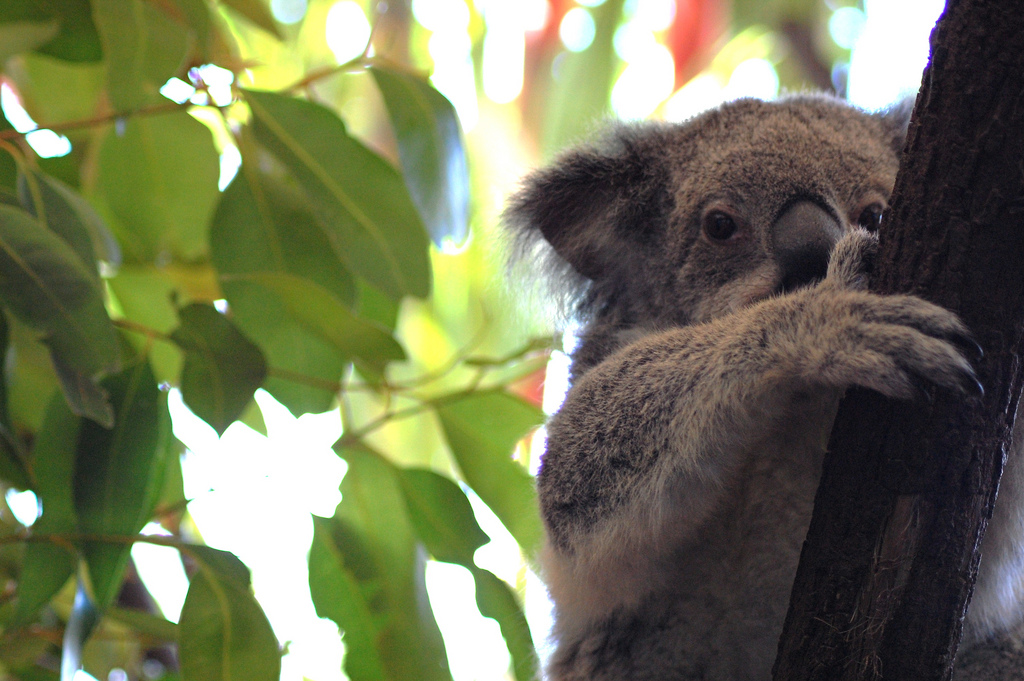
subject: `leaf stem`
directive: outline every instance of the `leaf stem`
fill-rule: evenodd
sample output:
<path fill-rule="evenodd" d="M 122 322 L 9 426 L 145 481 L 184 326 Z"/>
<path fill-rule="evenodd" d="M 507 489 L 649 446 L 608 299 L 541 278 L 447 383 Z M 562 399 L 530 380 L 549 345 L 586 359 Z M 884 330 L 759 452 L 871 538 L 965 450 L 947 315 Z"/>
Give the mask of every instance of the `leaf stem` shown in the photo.
<path fill-rule="evenodd" d="M 48 124 L 38 124 L 36 128 L 23 132 L 15 130 L 8 130 L 0 131 L 0 140 L 18 139 L 23 138 L 28 134 L 39 130 L 48 129 L 56 132 L 94 127 L 135 116 L 154 115 L 192 107 L 197 105 L 188 102 L 181 104 L 174 102 L 166 102 L 128 112 L 113 112 L 92 117 Z"/>

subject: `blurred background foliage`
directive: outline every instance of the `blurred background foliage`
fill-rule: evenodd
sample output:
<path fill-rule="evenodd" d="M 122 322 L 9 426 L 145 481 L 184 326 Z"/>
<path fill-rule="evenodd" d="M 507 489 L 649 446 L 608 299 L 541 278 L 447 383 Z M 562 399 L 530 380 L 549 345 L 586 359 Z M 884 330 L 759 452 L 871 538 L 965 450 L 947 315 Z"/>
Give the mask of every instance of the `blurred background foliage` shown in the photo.
<path fill-rule="evenodd" d="M 467 679 L 536 679 L 546 633 L 546 601 L 533 570 L 542 532 L 531 482 L 543 444 L 542 422 L 564 395 L 567 361 L 544 307 L 507 282 L 498 215 L 519 177 L 610 117 L 682 119 L 728 99 L 810 89 L 847 93 L 853 48 L 868 27 L 864 6 L 850 0 L 88 0 L 4 0 L 0 5 L 0 330 L 0 475 L 7 504 L 0 504 L 0 677 L 12 679 Z M 936 2 L 909 9 L 934 22 Z"/>

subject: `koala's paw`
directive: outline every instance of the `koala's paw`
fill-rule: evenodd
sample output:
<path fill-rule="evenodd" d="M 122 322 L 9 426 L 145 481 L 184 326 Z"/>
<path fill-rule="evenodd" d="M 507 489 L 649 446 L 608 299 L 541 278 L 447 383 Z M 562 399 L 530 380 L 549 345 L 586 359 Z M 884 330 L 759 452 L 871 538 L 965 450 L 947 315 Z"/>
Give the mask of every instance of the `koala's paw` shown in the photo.
<path fill-rule="evenodd" d="M 876 234 L 859 227 L 853 229 L 838 242 L 831 253 L 825 283 L 841 289 L 863 291 L 867 290 L 868 278 L 874 266 L 878 248 L 878 238 Z"/>
<path fill-rule="evenodd" d="M 915 297 L 902 295 L 882 296 L 857 291 L 839 290 L 825 286 L 817 290 L 817 311 L 821 327 L 811 333 L 809 357 L 818 376 L 827 383 L 839 386 L 858 385 L 873 389 L 893 398 L 910 398 L 928 395 L 924 385 L 932 383 L 970 395 L 980 395 L 984 391 L 965 354 L 980 358 L 981 350 L 963 323 L 950 311 Z"/>

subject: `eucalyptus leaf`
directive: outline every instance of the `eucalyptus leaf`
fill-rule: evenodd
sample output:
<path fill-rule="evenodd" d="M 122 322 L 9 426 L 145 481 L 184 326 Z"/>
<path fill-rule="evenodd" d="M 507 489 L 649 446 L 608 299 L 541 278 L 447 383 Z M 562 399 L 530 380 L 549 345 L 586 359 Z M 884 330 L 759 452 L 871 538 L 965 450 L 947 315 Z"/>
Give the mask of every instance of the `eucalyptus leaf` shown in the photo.
<path fill-rule="evenodd" d="M 7 153 L 1 153 L 0 158 L 0 205 L 18 206 L 16 187 L 18 172 L 18 166 L 13 157 Z M 10 133 L 15 130 L 0 108 L 0 132 Z"/>
<path fill-rule="evenodd" d="M 78 528 L 72 493 L 75 461 L 78 438 L 83 421 L 71 412 L 65 401 L 59 394 L 55 394 L 47 407 L 44 422 L 37 435 L 32 454 L 34 488 L 43 512 L 33 525 L 33 535 L 68 535 L 76 533 Z M 75 546 L 69 542 L 32 541 L 27 544 L 19 582 L 16 621 L 25 622 L 50 600 L 75 572 L 78 560 Z"/>
<path fill-rule="evenodd" d="M 328 240 L 321 225 L 309 211 L 299 190 L 289 188 L 289 177 L 264 175 L 257 158 L 247 156 L 238 174 L 222 195 L 213 219 L 210 235 L 211 257 L 220 275 L 222 289 L 231 309 L 232 319 L 264 352 L 268 362 L 277 372 L 306 377 L 305 381 L 286 380 L 273 375 L 265 381 L 265 388 L 295 414 L 326 411 L 332 405 L 346 361 L 328 342 L 290 317 L 283 302 L 262 287 L 237 279 L 238 275 L 265 273 L 290 273 L 313 281 L 346 305 L 354 304 L 354 282 Z"/>
<path fill-rule="evenodd" d="M 58 33 L 60 26 L 56 19 L 46 21 L 28 21 L 0 23 L 0 64 L 4 63 L 10 57 L 32 49 L 47 43 Z"/>
<path fill-rule="evenodd" d="M 468 236 L 469 180 L 465 151 L 456 113 L 451 103 L 424 78 L 380 66 L 373 66 L 370 70 L 384 99 L 397 138 L 399 155 L 406 184 L 425 224 L 435 243 L 440 247 L 446 238 L 460 244 Z"/>
<path fill-rule="evenodd" d="M 292 172 L 308 195 L 314 212 L 329 229 L 333 247 L 346 262 L 351 271 L 363 277 L 393 298 L 408 294 L 424 298 L 430 289 L 429 242 L 424 226 L 400 175 L 388 164 L 349 135 L 340 119 L 328 109 L 310 102 L 267 92 L 247 91 L 245 95 L 253 114 L 253 128 L 257 141 L 279 158 Z"/>
<path fill-rule="evenodd" d="M 389 678 L 377 647 L 379 625 L 370 606 L 368 590 L 361 586 L 358 578 L 346 565 L 345 557 L 332 538 L 333 520 L 314 516 L 314 535 L 309 554 L 309 585 L 317 616 L 328 618 L 338 624 L 343 631 L 346 650 L 345 669 L 347 676 L 353 681 L 385 681 Z"/>
<path fill-rule="evenodd" d="M 311 595 L 318 610 L 339 617 L 338 625 L 347 632 L 352 630 L 356 645 L 370 645 L 365 632 L 355 630 L 371 618 L 375 625 L 372 640 L 379 664 L 349 659 L 345 671 L 367 674 L 361 678 L 372 679 L 381 667 L 388 679 L 416 679 L 424 681 L 451 681 L 443 644 L 426 595 L 424 577 L 425 553 L 417 543 L 395 468 L 377 454 L 368 451 L 347 449 L 340 453 L 350 465 L 341 485 L 342 499 L 333 519 L 320 522 L 316 528 L 322 549 L 330 549 L 318 556 L 316 573 L 311 570 Z M 330 591 L 335 586 L 344 589 L 341 594 Z M 332 557 L 337 563 L 332 566 L 326 557 Z"/>
<path fill-rule="evenodd" d="M 234 280 L 222 283 L 229 302 L 233 320 L 243 332 L 261 348 L 272 370 L 265 383 L 266 389 L 295 415 L 311 412 L 320 413 L 329 410 L 333 404 L 347 360 L 340 355 L 332 345 L 293 319 L 282 301 L 262 287 L 249 282 Z"/>
<path fill-rule="evenodd" d="M 97 273 L 97 260 L 103 260 L 113 266 L 119 265 L 121 260 L 120 247 L 101 217 L 83 197 L 62 182 L 43 173 L 32 173 L 31 177 L 21 172 L 18 179 L 18 194 L 22 207 L 64 240 L 79 256 L 90 272 Z M 36 189 L 42 203 L 41 212 L 36 204 Z"/>
<path fill-rule="evenodd" d="M 278 38 L 282 40 L 282 35 L 267 6 L 262 0 L 221 0 L 222 4 L 230 8 L 256 25 Z"/>
<path fill-rule="evenodd" d="M 158 615 L 154 615 L 140 610 L 129 609 L 111 606 L 103 614 L 112 620 L 129 626 L 136 631 L 146 635 L 169 643 L 176 642 L 178 638 L 177 624 Z"/>
<path fill-rule="evenodd" d="M 221 275 L 266 272 L 280 272 L 302 277 L 321 286 L 350 308 L 356 304 L 356 284 L 339 253 L 335 252 L 328 229 L 310 212 L 308 201 L 292 178 L 286 175 L 264 173 L 259 167 L 260 158 L 247 158 L 236 177 L 223 193 L 214 214 L 210 232 L 211 257 Z"/>
<path fill-rule="evenodd" d="M 75 414 L 89 418 L 105 428 L 112 428 L 114 424 L 114 413 L 106 392 L 95 379 L 70 367 L 57 354 L 52 354 L 51 358 L 54 370 L 67 403 Z"/>
<path fill-rule="evenodd" d="M 143 359 L 119 373 L 106 378 L 101 385 L 108 391 L 115 410 L 115 427 L 109 430 L 89 420 L 83 422 L 78 441 L 73 484 L 74 499 L 80 531 L 88 535 L 121 537 L 138 533 L 151 516 L 162 481 L 166 451 L 161 445 L 164 440 L 163 431 L 170 427 L 165 398 L 159 390 L 148 362 Z M 131 546 L 118 542 L 88 541 L 83 546 L 96 603 L 101 609 L 109 605 L 117 594 Z"/>
<path fill-rule="evenodd" d="M 212 46 L 215 27 L 211 19 L 211 8 L 207 0 L 172 0 L 183 21 L 194 34 L 201 51 L 204 55 L 210 56 L 210 50 Z"/>
<path fill-rule="evenodd" d="M 83 119 L 95 115 L 101 96 L 105 96 L 105 70 L 102 62 L 68 62 L 54 57 L 33 52 L 20 56 L 20 64 L 24 71 L 24 82 L 31 83 L 31 89 L 25 93 L 31 102 L 31 114 L 43 127 L 53 122 Z M 81 139 L 82 131 L 67 131 L 71 136 L 72 143 Z"/>
<path fill-rule="evenodd" d="M 185 353 L 185 361 L 182 371 L 181 383 L 182 397 L 190 409 L 214 428 L 219 435 L 240 416 L 267 375 L 266 361 L 261 351 L 239 331 L 229 319 L 208 305 L 191 304 L 179 310 L 181 325 L 169 336 Z"/>
<path fill-rule="evenodd" d="M 66 242 L 44 227 L 26 212 L 0 204 L 0 299 L 20 319 L 43 334 L 45 343 L 68 367 L 90 376 L 115 369 L 119 362 L 119 349 L 113 327 L 105 310 L 101 291 L 95 276 Z"/>
<path fill-rule="evenodd" d="M 388 362 L 405 359 L 405 354 L 402 348 L 386 329 L 356 316 L 335 297 L 317 284 L 293 275 L 282 273 L 260 273 L 238 276 L 233 279 L 255 283 L 278 297 L 291 318 L 301 326 L 332 345 L 344 357 L 356 359 L 380 373 Z"/>
<path fill-rule="evenodd" d="M 93 18 L 99 33 L 107 66 L 107 89 L 114 108 L 120 112 L 131 112 L 157 100 L 160 88 L 178 71 L 185 59 L 188 47 L 188 36 L 185 28 L 155 8 L 153 4 L 144 0 L 91 0 Z"/>
<path fill-rule="evenodd" d="M 198 569 L 191 579 L 177 628 L 182 681 L 278 681 L 280 674 L 280 654 L 277 640 L 265 615 L 251 593 L 247 568 L 231 554 L 206 547 L 192 547 L 188 550 L 196 559 Z"/>
<path fill-rule="evenodd" d="M 165 261 L 170 257 L 187 262 L 195 261 L 206 254 L 209 221 L 218 198 L 219 161 L 210 131 L 183 110 L 166 114 L 129 118 L 120 135 L 113 125 L 102 139 L 98 161 L 97 198 L 109 211 L 110 225 L 122 247 L 126 261 L 142 262 Z"/>
<path fill-rule="evenodd" d="M 8 397 L 9 373 L 5 362 L 0 368 L 0 479 L 19 489 L 29 489 L 31 485 L 26 467 L 24 449 L 14 430 L 9 408 Z M 0 309 L 0 357 L 6 358 L 10 348 L 11 332 L 6 315 Z"/>
<path fill-rule="evenodd" d="M 38 52 L 71 62 L 93 62 L 101 60 L 103 55 L 98 34 L 92 19 L 89 0 L 3 0 L 0 4 L 0 26 L 26 22 L 44 24 L 52 22 L 58 24 L 58 29 L 50 39 L 35 47 Z"/>
<path fill-rule="evenodd" d="M 402 469 L 398 475 L 408 508 L 412 525 L 430 553 L 438 560 L 455 563 L 468 567 L 474 566 L 473 553 L 490 540 L 477 522 L 470 504 L 464 493 L 454 481 L 426 469 Z"/>
<path fill-rule="evenodd" d="M 509 585 L 487 570 L 476 568 L 471 570 L 474 577 L 476 589 L 476 601 L 481 614 L 497 621 L 513 662 L 513 671 L 517 681 L 533 681 L 540 678 L 540 666 L 532 635 L 521 604 Z"/>
<path fill-rule="evenodd" d="M 477 603 L 481 614 L 496 620 L 500 626 L 511 656 L 516 677 L 520 681 L 532 681 L 538 677 L 539 667 L 537 655 L 521 603 L 509 586 L 491 573 L 478 567 L 474 561 L 474 552 L 490 540 L 478 524 L 466 495 L 454 481 L 428 470 L 420 469 L 404 469 L 398 472 L 408 508 L 411 522 L 418 536 L 436 559 L 461 565 L 469 569 L 476 583 Z"/>
<path fill-rule="evenodd" d="M 515 444 L 531 429 L 544 423 L 544 412 L 502 390 L 472 393 L 454 400 L 441 401 L 436 407 L 444 432 L 464 479 L 494 512 L 528 555 L 534 555 L 539 548 L 542 531 L 533 479 L 525 468 L 511 458 Z"/>

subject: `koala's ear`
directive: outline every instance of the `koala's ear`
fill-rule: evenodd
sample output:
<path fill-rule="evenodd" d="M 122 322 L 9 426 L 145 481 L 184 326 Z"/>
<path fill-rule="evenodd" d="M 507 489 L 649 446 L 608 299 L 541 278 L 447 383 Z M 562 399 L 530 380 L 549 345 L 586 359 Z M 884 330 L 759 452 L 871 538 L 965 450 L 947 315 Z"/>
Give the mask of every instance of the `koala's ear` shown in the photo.
<path fill-rule="evenodd" d="M 897 155 L 901 155 L 905 145 L 909 124 L 916 100 L 915 96 L 911 95 L 904 98 L 878 114 L 882 121 L 889 138 L 889 144 Z"/>
<path fill-rule="evenodd" d="M 652 126 L 616 128 L 599 147 L 572 151 L 560 157 L 551 167 L 538 171 L 527 178 L 521 190 L 513 197 L 504 215 L 505 222 L 527 239 L 538 232 L 579 274 L 596 281 L 606 278 L 629 264 L 631 257 L 657 241 L 664 229 L 665 219 L 670 209 L 671 196 L 668 190 L 668 168 L 658 142 L 662 135 Z"/>

